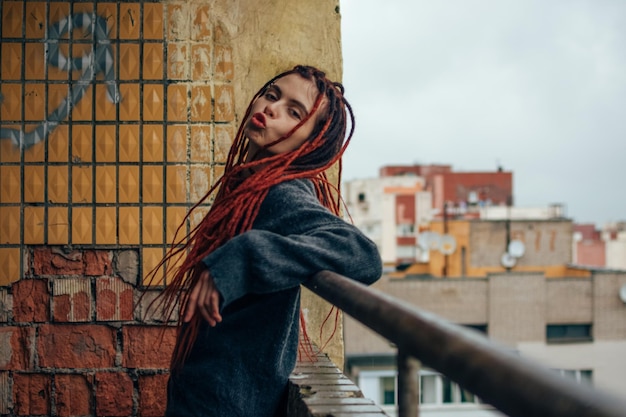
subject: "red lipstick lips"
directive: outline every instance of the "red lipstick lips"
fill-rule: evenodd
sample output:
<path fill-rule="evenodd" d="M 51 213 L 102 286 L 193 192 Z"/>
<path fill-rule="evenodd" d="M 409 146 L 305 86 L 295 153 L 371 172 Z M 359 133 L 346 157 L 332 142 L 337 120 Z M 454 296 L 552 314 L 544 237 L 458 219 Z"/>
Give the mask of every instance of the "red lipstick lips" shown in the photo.
<path fill-rule="evenodd" d="M 264 114 L 260 113 L 256 113 L 252 116 L 251 121 L 251 123 L 256 127 L 261 128 L 265 128 L 266 124 L 266 120 Z"/>

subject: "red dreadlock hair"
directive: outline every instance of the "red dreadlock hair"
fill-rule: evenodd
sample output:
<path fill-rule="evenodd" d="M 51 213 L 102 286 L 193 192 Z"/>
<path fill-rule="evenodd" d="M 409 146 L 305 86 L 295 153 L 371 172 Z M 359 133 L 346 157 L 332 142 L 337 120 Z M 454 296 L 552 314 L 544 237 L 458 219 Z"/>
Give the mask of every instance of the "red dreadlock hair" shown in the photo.
<path fill-rule="evenodd" d="M 167 321 L 173 317 L 177 306 L 184 309 L 188 302 L 190 290 L 195 286 L 203 269 L 202 259 L 233 237 L 251 229 L 262 203 L 270 188 L 281 182 L 299 178 L 307 178 L 313 181 L 320 202 L 338 216 L 341 208 L 340 190 L 327 179 L 325 171 L 334 164 L 338 162 L 338 185 L 341 178 L 341 157 L 351 139 L 354 129 L 354 118 L 351 107 L 345 99 L 343 86 L 326 78 L 325 73 L 313 67 L 299 65 L 272 78 L 255 94 L 245 114 L 229 153 L 223 175 L 191 209 L 178 229 L 172 245 L 165 257 L 150 275 L 151 281 L 155 279 L 157 270 L 163 267 L 173 276 L 169 284 L 161 294 L 156 306 L 163 309 Z M 289 74 L 297 74 L 315 84 L 319 92 L 311 111 L 287 135 L 264 147 L 266 149 L 289 137 L 311 117 L 318 117 L 315 126 L 308 140 L 295 150 L 261 159 L 249 158 L 249 141 L 244 132 L 245 122 L 249 117 L 253 103 L 277 80 Z M 203 318 L 197 313 L 187 325 L 182 326 L 182 314 L 178 320 L 178 336 L 171 363 L 172 370 L 180 367 L 190 352 L 199 330 Z M 179 234 L 194 210 L 214 195 L 214 200 L 206 216 L 185 236 L 180 239 Z M 320 109 L 322 100 L 326 100 L 324 108 Z M 351 129 L 347 133 L 348 121 Z"/>

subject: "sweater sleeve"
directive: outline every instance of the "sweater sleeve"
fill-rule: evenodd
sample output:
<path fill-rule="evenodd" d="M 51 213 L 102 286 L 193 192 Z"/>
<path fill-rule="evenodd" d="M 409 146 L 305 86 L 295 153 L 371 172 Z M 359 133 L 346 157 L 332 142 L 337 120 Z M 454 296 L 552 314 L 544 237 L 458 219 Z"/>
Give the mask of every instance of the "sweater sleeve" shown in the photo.
<path fill-rule="evenodd" d="M 278 188 L 269 194 L 259 215 L 261 228 L 255 228 L 235 237 L 202 260 L 209 270 L 225 306 L 247 294 L 261 294 L 279 291 L 297 286 L 316 273 L 326 269 L 370 285 L 381 276 L 382 263 L 376 246 L 355 227 L 329 212 L 318 203 L 311 189 L 298 184 Z"/>

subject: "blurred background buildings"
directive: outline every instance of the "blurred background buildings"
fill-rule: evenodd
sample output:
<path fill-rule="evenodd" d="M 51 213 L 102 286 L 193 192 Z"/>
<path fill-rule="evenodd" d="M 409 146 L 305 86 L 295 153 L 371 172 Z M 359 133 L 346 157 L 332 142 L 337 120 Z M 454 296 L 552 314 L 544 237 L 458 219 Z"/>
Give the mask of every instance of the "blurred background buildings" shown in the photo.
<path fill-rule="evenodd" d="M 446 165 L 383 166 L 378 178 L 352 180 L 344 184 L 344 198 L 354 223 L 376 242 L 384 260 L 386 273 L 375 288 L 454 322 L 472 328 L 521 355 L 535 359 L 563 375 L 623 397 L 626 393 L 626 293 L 626 223 L 608 224 L 597 230 L 596 225 L 579 225 L 566 216 L 564 204 L 551 204 L 544 207 L 518 207 L 514 206 L 513 173 L 499 169 L 494 172 L 454 172 Z M 356 380 L 366 396 L 374 399 L 392 415 L 395 411 L 395 348 L 347 316 L 345 322 L 346 372 Z M 421 369 L 421 415 L 454 416 L 488 416 L 497 414 L 477 398 L 443 376 L 428 369 Z"/>

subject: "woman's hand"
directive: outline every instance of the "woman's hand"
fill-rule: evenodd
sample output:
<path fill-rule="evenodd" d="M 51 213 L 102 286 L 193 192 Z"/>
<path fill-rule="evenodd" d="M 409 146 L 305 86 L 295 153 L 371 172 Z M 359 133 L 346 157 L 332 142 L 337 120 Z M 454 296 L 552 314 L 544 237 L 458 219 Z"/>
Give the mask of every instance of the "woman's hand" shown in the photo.
<path fill-rule="evenodd" d="M 197 310 L 199 311 L 203 318 L 213 327 L 222 320 L 219 310 L 220 295 L 215 286 L 214 282 L 207 269 L 203 269 L 201 273 L 198 281 L 193 288 L 186 305 L 183 322 L 190 322 Z"/>

